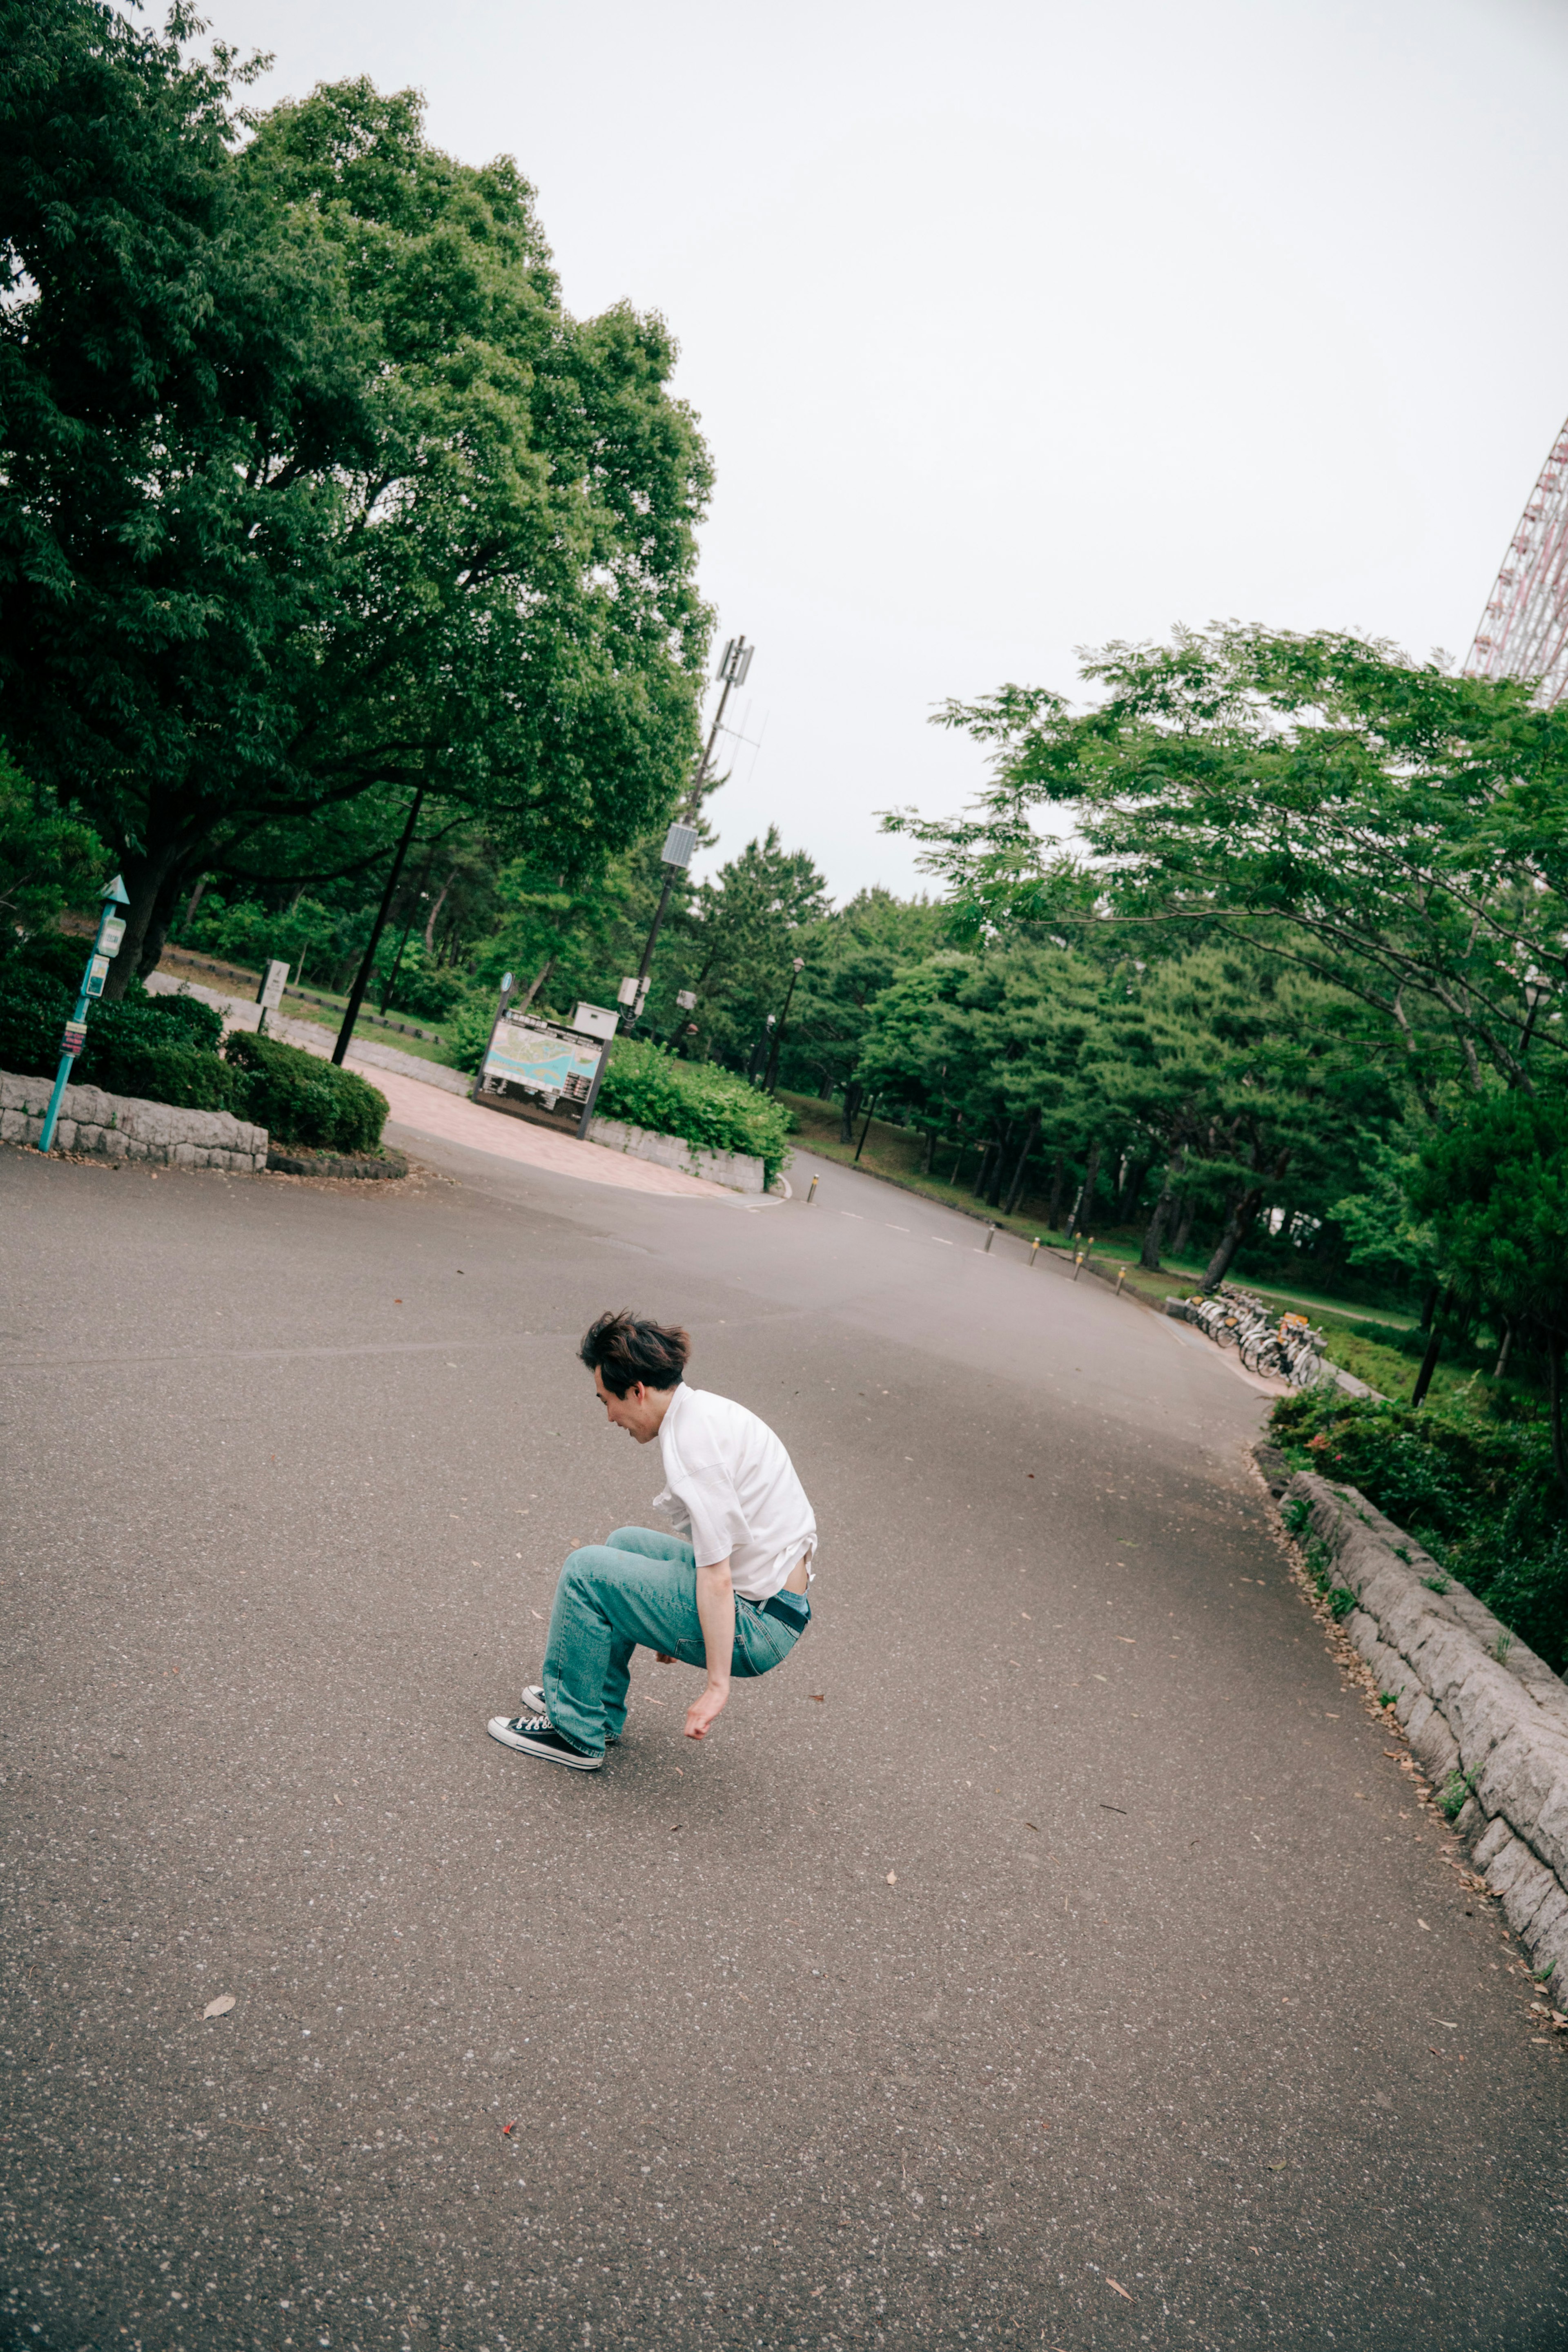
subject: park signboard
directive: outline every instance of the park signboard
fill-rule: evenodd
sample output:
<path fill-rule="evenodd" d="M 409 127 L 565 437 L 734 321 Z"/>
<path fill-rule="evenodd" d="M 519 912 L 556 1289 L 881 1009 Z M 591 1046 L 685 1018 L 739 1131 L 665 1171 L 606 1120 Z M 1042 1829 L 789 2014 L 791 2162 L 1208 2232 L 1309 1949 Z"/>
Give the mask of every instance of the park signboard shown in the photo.
<path fill-rule="evenodd" d="M 580 1106 L 588 1102 L 607 1040 L 531 1014 L 507 1013 L 497 1022 L 481 1075 L 481 1092 L 502 1097 L 518 1093 L 537 1097 L 548 1111 L 562 1101 Z"/>

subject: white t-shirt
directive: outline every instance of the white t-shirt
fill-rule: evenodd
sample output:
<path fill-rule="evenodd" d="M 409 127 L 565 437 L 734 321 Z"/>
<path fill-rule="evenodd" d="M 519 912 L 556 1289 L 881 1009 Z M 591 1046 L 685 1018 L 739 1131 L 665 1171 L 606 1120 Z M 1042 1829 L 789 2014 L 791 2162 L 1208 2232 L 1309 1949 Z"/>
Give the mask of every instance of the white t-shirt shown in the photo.
<path fill-rule="evenodd" d="M 736 1593 L 760 1604 L 780 1590 L 800 1559 L 815 1550 L 816 1525 L 810 1506 L 781 1440 L 757 1415 L 737 1402 L 682 1383 L 676 1385 L 660 1427 L 659 1438 L 666 1483 L 655 1504 L 692 1542 L 698 1566 L 710 1566 L 728 1557 Z"/>

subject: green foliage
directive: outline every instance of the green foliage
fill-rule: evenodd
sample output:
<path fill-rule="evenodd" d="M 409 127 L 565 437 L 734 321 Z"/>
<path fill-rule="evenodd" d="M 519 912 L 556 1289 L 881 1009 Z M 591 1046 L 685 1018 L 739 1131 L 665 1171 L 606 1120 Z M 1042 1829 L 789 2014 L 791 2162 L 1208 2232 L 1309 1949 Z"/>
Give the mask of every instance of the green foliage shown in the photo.
<path fill-rule="evenodd" d="M 1413 1208 L 1431 1220 L 1439 1263 L 1456 1285 L 1482 1292 L 1513 1315 L 1529 1317 L 1558 1335 L 1559 1348 L 1568 1331 L 1568 1092 L 1564 1090 L 1499 1093 L 1470 1101 L 1454 1125 L 1427 1144 L 1413 1172 L 1409 1189 Z"/>
<path fill-rule="evenodd" d="M 632 1038 L 620 1038 L 612 1045 L 597 1106 L 600 1115 L 658 1133 L 681 1137 L 699 1148 L 755 1157 L 762 1160 L 768 1184 L 787 1164 L 789 1113 L 768 1095 L 719 1068 L 679 1062 L 662 1047 Z"/>
<path fill-rule="evenodd" d="M 1169 646 L 1108 645 L 1082 667 L 1098 698 L 1079 713 L 1051 690 L 1009 687 L 975 705 L 948 704 L 939 722 L 968 731 L 992 750 L 995 779 L 970 818 L 946 824 L 903 814 L 889 821 L 923 843 L 926 866 L 947 882 L 958 915 L 993 932 L 1030 921 L 1075 922 L 1056 846 L 1032 831 L 1037 809 L 1062 806 L 1096 861 L 1091 926 L 1124 917 L 1234 928 L 1358 999 L 1375 1014 L 1422 1098 L 1485 1066 L 1516 1085 L 1531 1034 L 1555 1060 L 1564 1054 L 1560 942 L 1568 918 L 1561 846 L 1568 823 L 1568 710 L 1538 707 L 1529 680 L 1485 681 L 1409 662 L 1390 646 L 1330 632 L 1305 636 L 1234 626 L 1177 635 Z"/>
<path fill-rule="evenodd" d="M 475 170 L 427 142 L 418 97 L 345 81 L 241 122 L 232 54 L 203 65 L 182 49 L 194 20 L 177 9 L 161 36 L 90 0 L 0 0 L 8 91 L 0 189 L 7 240 L 0 270 L 0 677 L 16 754 L 63 807 L 78 805 L 121 863 L 130 895 L 127 967 L 144 969 L 198 874 L 231 868 L 259 885 L 367 871 L 384 859 L 416 788 L 428 793 L 421 847 L 468 816 L 579 873 L 663 816 L 688 771 L 696 741 L 693 683 L 710 623 L 695 588 L 695 530 L 709 490 L 708 461 L 690 412 L 668 392 L 675 349 L 664 321 L 621 306 L 585 322 L 565 311 L 528 184 L 507 158 Z"/>
<path fill-rule="evenodd" d="M 283 1143 L 344 1152 L 376 1150 L 389 1109 L 385 1097 L 361 1076 L 302 1049 L 249 1033 L 232 1033 L 225 1046 L 226 1067 L 243 1076 L 246 1117 L 267 1129 L 270 1138 Z"/>
<path fill-rule="evenodd" d="M 1464 1771 L 1456 1767 L 1449 1773 L 1437 1800 L 1438 1809 L 1448 1822 L 1454 1822 L 1474 1792 L 1477 1776 L 1474 1771 Z"/>
<path fill-rule="evenodd" d="M 1271 1415 L 1270 1431 L 1294 1465 L 1355 1486 L 1437 1559 L 1444 1574 L 1463 1582 L 1499 1619 L 1560 1673 L 1568 1663 L 1568 1515 L 1553 1468 L 1550 1432 L 1542 1422 L 1499 1424 L 1476 1414 L 1346 1398 L 1339 1391 L 1314 1389 L 1280 1401 Z"/>
<path fill-rule="evenodd" d="M 86 1048 L 74 1064 L 73 1081 L 120 1095 L 189 1108 L 242 1111 L 243 1090 L 214 1051 L 222 1023 L 215 1010 L 193 997 L 150 996 L 138 986 L 116 1005 L 99 1002 L 89 1007 Z M 22 1074 L 53 1076 L 57 1067 L 63 1024 L 72 1012 L 85 957 L 85 942 L 44 936 L 0 962 L 0 1067 Z M 68 981 L 57 975 L 61 966 L 72 973 Z"/>
<path fill-rule="evenodd" d="M 89 827 L 62 814 L 53 796 L 23 778 L 0 746 L 0 929 L 32 933 L 46 931 L 62 908 L 92 905 L 109 871 L 108 852 Z"/>

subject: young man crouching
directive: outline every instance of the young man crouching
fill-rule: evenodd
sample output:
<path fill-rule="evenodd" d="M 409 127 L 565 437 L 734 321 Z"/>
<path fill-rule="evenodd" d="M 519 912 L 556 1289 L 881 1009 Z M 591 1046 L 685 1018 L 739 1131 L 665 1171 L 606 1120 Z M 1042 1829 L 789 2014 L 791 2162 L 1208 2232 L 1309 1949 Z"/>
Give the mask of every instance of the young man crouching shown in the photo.
<path fill-rule="evenodd" d="M 687 1711 L 685 1736 L 702 1739 L 727 1702 L 732 1678 L 757 1676 L 783 1662 L 808 1622 L 817 1530 L 811 1508 L 783 1444 L 761 1420 L 737 1402 L 685 1385 L 688 1335 L 623 1311 L 601 1315 L 579 1349 L 610 1419 L 641 1444 L 660 1442 L 665 1486 L 654 1502 L 674 1524 L 673 1534 L 630 1527 L 570 1554 L 558 1582 L 540 1682 L 525 1689 L 521 1714 L 490 1720 L 489 1735 L 508 1747 L 576 1769 L 597 1769 L 624 1727 L 631 1659 L 638 1644 L 706 1670 L 705 1687 Z"/>

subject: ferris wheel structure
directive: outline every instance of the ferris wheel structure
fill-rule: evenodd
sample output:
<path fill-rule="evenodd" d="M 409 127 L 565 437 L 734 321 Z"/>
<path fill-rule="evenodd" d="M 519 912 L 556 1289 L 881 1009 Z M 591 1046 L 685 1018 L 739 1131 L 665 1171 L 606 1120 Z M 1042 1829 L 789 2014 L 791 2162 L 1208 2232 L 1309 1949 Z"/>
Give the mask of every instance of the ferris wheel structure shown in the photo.
<path fill-rule="evenodd" d="M 1467 675 L 1494 679 L 1540 677 L 1540 700 L 1548 706 L 1568 696 L 1568 425 L 1567 421 L 1556 436 L 1509 546 L 1463 667 Z"/>

